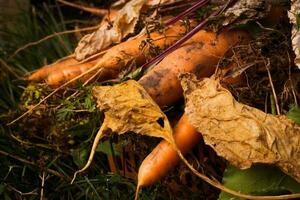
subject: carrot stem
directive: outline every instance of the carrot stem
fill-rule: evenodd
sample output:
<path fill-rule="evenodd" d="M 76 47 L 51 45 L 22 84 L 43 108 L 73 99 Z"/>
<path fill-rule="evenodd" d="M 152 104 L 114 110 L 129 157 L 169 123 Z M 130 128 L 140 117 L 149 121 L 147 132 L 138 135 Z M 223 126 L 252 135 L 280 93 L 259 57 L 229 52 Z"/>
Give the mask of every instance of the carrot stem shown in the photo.
<path fill-rule="evenodd" d="M 147 63 L 146 63 L 141 67 L 143 70 L 148 68 L 153 65 L 156 64 L 162 60 L 162 59 L 175 50 L 181 45 L 189 39 L 195 34 L 203 28 L 209 21 L 212 17 L 215 17 L 219 15 L 233 0 L 229 0 L 227 4 L 223 6 L 219 9 L 210 15 L 209 17 L 205 19 L 201 22 L 193 29 L 188 33 L 172 45 L 166 49 L 160 54 L 152 59 Z"/>
<path fill-rule="evenodd" d="M 193 12 L 197 9 L 203 6 L 209 2 L 211 0 L 200 0 L 191 7 L 187 9 L 178 15 L 170 19 L 165 22 L 165 26 L 166 24 L 167 26 L 172 24 L 176 22 L 186 16 Z"/>

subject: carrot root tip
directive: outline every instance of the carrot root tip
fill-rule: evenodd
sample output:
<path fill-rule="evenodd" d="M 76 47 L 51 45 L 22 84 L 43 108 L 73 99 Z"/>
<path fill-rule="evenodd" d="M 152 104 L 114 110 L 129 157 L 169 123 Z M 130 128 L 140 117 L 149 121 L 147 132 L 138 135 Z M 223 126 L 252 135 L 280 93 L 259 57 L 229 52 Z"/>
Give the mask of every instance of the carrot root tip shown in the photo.
<path fill-rule="evenodd" d="M 135 194 L 135 196 L 134 200 L 138 200 L 139 193 L 141 185 L 138 183 Z"/>

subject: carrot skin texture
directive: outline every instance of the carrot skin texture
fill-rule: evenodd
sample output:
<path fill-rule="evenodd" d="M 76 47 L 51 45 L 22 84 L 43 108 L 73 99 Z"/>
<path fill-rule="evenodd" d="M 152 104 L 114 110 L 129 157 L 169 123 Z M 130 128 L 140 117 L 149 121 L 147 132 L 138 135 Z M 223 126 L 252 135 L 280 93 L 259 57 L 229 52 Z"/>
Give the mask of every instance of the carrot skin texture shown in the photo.
<path fill-rule="evenodd" d="M 97 62 L 97 60 L 94 60 L 89 62 L 83 63 L 76 65 L 64 66 L 64 68 L 63 69 L 54 71 L 45 78 L 46 83 L 51 86 L 53 87 L 57 87 L 69 80 L 71 80 L 77 76 L 78 76 L 85 72 L 94 66 Z M 101 73 L 99 76 L 100 81 L 115 78 L 117 77 L 118 73 L 114 70 L 107 69 L 103 68 L 102 70 L 101 68 Z M 85 82 L 83 81 L 87 80 L 95 73 L 95 71 L 87 74 L 81 78 L 80 77 L 80 81 Z"/>
<path fill-rule="evenodd" d="M 239 43 L 239 44 L 244 40 L 246 41 L 248 37 L 248 33 L 241 31 L 226 31 L 217 36 L 214 32 L 200 31 L 196 34 L 179 48 L 169 55 L 139 80 L 139 82 L 146 90 L 158 105 L 162 107 L 171 105 L 178 101 L 182 96 L 183 92 L 179 81 L 177 77 L 179 73 L 189 72 L 195 74 L 199 77 L 206 77 L 213 74 L 219 61 L 224 55 L 229 48 Z"/>
<path fill-rule="evenodd" d="M 146 39 L 146 35 L 142 35 L 109 48 L 105 54 L 90 61 L 82 63 L 73 58 L 66 58 L 66 59 L 54 64 L 45 66 L 38 70 L 27 78 L 30 81 L 37 81 L 46 80 L 47 84 L 51 86 L 58 86 L 67 81 L 70 80 L 76 76 L 81 74 L 91 68 L 99 62 L 100 64 L 99 68 L 105 68 L 105 77 L 111 78 L 115 78 L 120 71 L 134 60 L 138 66 L 143 64 L 146 60 L 145 54 L 150 50 L 149 46 L 146 46 L 142 51 L 140 48 L 140 44 Z M 163 34 L 158 32 L 154 32 L 150 34 L 151 39 L 153 39 L 153 44 L 157 46 L 162 49 L 170 45 L 178 39 L 182 33 L 186 32 L 186 27 L 178 23 L 174 25 L 169 27 Z M 108 74 L 111 73 L 111 76 Z"/>
<path fill-rule="evenodd" d="M 178 163 L 180 159 L 177 153 L 173 148 L 171 144 L 164 140 L 157 145 L 154 149 L 144 160 L 141 165 L 139 169 L 138 176 L 138 184 L 142 187 L 149 186 L 157 182 L 164 176 Z M 190 151 L 200 140 L 202 138 L 201 134 L 197 132 L 195 128 L 189 123 L 186 115 L 183 115 L 175 128 L 174 133 L 174 138 L 177 145 L 179 149 L 182 153 L 184 155 Z"/>
<path fill-rule="evenodd" d="M 69 66 L 74 65 L 79 61 L 77 61 L 73 58 L 65 58 L 65 59 L 57 63 L 49 64 L 51 65 L 46 65 L 39 69 L 28 77 L 27 80 L 31 81 L 35 81 L 37 82 L 42 80 L 46 78 L 47 78 L 48 75 L 56 71 L 62 70 L 64 66 Z"/>
<path fill-rule="evenodd" d="M 145 54 L 149 51 L 149 47 L 147 45 L 141 52 L 140 45 L 146 39 L 146 35 L 142 35 L 130 40 L 129 40 L 118 45 L 111 47 L 105 55 L 103 55 L 101 67 L 105 68 L 116 69 L 120 69 L 124 67 L 131 61 L 134 59 L 137 65 L 141 65 L 145 63 L 146 59 Z M 154 32 L 150 34 L 150 38 L 151 38 L 154 45 L 162 49 L 172 44 L 186 31 L 186 27 L 178 23 L 169 27 L 163 34 L 158 32 Z"/>

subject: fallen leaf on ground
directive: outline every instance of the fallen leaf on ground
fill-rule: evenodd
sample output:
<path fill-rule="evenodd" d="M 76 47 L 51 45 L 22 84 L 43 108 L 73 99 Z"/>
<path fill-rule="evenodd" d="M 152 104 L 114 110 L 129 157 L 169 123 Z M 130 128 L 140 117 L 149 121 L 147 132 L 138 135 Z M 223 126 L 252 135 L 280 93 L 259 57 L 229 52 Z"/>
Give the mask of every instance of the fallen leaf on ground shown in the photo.
<path fill-rule="evenodd" d="M 134 32 L 135 27 L 139 19 L 141 9 L 147 0 L 131 0 L 120 10 L 118 11 L 118 15 L 113 23 L 113 27 L 107 27 L 107 25 L 102 26 L 96 31 L 90 34 L 85 35 L 80 41 L 75 51 L 75 55 L 77 60 L 82 60 L 94 54 L 99 52 L 114 43 L 118 43 L 124 38 L 130 34 Z"/>
<path fill-rule="evenodd" d="M 221 86 L 220 83 L 212 78 L 206 78 L 201 81 L 197 80 L 195 76 L 191 74 L 182 74 L 180 77 L 185 96 L 186 104 L 185 110 L 190 122 L 197 130 L 203 134 L 205 143 L 211 146 L 217 153 L 234 165 L 242 169 L 248 168 L 255 163 L 262 163 L 275 164 L 281 168 L 284 172 L 290 175 L 300 182 L 300 127 L 291 120 L 285 116 L 276 116 L 265 113 L 255 108 L 237 102 L 229 91 Z"/>

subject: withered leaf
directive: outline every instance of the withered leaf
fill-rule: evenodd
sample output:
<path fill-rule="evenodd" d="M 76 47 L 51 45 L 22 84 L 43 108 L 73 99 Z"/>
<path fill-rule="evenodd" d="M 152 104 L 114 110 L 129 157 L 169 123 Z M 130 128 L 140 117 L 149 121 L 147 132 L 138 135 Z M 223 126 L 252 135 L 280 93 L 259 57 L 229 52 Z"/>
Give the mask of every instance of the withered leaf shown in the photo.
<path fill-rule="evenodd" d="M 186 106 L 185 111 L 191 123 L 198 131 L 202 133 L 206 144 L 210 145 L 218 154 L 226 159 L 231 163 L 243 169 L 248 168 L 255 163 L 262 163 L 275 164 L 281 168 L 284 172 L 290 175 L 300 182 L 300 127 L 285 116 L 276 116 L 265 113 L 255 108 L 237 102 L 229 91 L 221 86 L 220 83 L 212 78 L 206 78 L 199 82 L 194 75 L 188 74 L 182 74 L 180 78 L 186 101 Z"/>
<path fill-rule="evenodd" d="M 135 27 L 139 19 L 141 9 L 147 0 L 131 0 L 120 10 L 118 11 L 118 15 L 113 23 L 113 27 L 108 27 L 106 24 L 102 26 L 96 31 L 90 34 L 85 35 L 80 41 L 75 51 L 75 55 L 77 60 L 82 60 L 89 56 L 99 52 L 114 43 L 118 43 L 125 37 L 134 32 Z"/>
<path fill-rule="evenodd" d="M 296 56 L 296 57 L 294 61 L 295 63 L 298 67 L 300 70 L 300 1 L 296 0 L 292 0 L 291 3 L 291 9 L 289 13 L 288 11 L 288 14 L 291 24 L 293 24 L 293 26 L 291 32 L 292 32 L 291 37 L 292 44 L 293 50 Z"/>
<path fill-rule="evenodd" d="M 140 84 L 133 80 L 131 80 L 112 86 L 97 86 L 93 88 L 93 95 L 97 100 L 97 104 L 100 110 L 104 112 L 105 117 L 100 129 L 95 137 L 90 155 L 86 165 L 75 173 L 72 182 L 75 180 L 77 174 L 87 169 L 90 165 L 93 159 L 99 141 L 108 133 L 112 132 L 120 135 L 131 131 L 139 134 L 162 138 L 174 145 L 174 148 L 177 148 L 172 135 L 172 129 L 168 120 L 168 119 L 158 106 Z"/>
<path fill-rule="evenodd" d="M 229 25 L 234 23 L 235 25 L 240 24 L 244 24 L 251 20 L 259 19 L 264 17 L 268 12 L 270 9 L 270 3 L 264 0 L 238 0 L 234 5 L 230 7 L 225 11 L 223 15 L 224 17 L 223 26 Z"/>
<path fill-rule="evenodd" d="M 100 110 L 104 112 L 105 118 L 102 126 L 106 129 L 118 134 L 123 134 L 127 132 L 132 131 L 139 134 L 163 138 L 167 140 L 172 136 L 172 130 L 168 120 L 165 115 L 140 84 L 133 80 L 129 80 L 120 84 L 112 86 L 98 86 L 93 88 L 93 95 L 97 100 L 97 104 Z"/>

